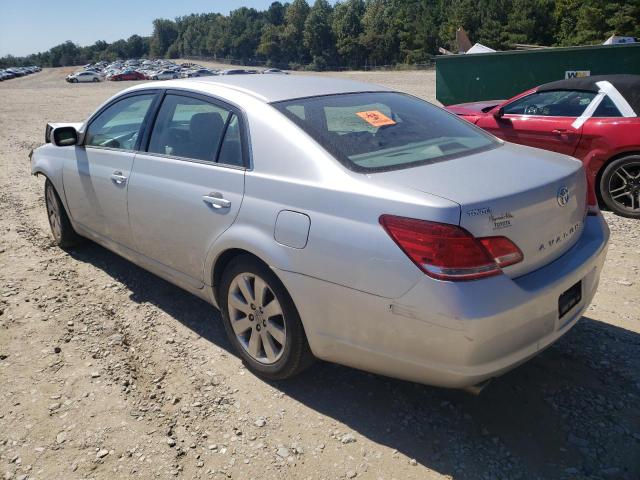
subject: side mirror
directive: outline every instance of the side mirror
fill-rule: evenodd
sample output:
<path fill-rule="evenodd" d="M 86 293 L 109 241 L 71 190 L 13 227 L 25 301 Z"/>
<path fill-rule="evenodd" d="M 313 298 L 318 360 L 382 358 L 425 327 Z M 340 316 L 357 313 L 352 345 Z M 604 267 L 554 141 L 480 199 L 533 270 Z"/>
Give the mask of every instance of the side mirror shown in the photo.
<path fill-rule="evenodd" d="M 77 130 L 73 127 L 69 126 L 63 126 L 54 129 L 52 133 L 53 141 L 54 144 L 61 147 L 75 145 L 77 144 L 79 139 Z"/>
<path fill-rule="evenodd" d="M 499 119 L 503 117 L 504 115 L 504 109 L 505 108 L 501 107 L 496 110 L 494 110 L 493 115 L 496 119 Z"/>

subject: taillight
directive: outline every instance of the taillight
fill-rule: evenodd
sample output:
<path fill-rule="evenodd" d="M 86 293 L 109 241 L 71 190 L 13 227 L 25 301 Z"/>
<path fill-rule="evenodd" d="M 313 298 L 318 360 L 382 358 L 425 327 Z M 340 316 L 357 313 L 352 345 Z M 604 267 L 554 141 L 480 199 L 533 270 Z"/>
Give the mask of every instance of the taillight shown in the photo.
<path fill-rule="evenodd" d="M 600 211 L 598 205 L 597 197 L 595 191 L 595 189 L 591 182 L 588 174 L 586 174 L 587 180 L 586 211 L 586 215 L 590 216 L 594 216 L 599 215 Z"/>
<path fill-rule="evenodd" d="M 524 255 L 515 244 L 505 237 L 491 237 L 477 238 L 459 226 L 389 215 L 382 215 L 379 220 L 389 235 L 411 260 L 424 272 L 434 278 L 444 280 L 472 280 L 500 274 L 502 268 L 522 261 Z"/>

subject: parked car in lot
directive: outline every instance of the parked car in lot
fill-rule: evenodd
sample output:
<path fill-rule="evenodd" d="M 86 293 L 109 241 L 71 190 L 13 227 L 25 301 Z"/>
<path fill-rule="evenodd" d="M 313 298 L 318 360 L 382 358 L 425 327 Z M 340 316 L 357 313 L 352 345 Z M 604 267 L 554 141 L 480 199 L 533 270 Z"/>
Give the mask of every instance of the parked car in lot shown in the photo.
<path fill-rule="evenodd" d="M 275 68 L 270 68 L 262 71 L 263 74 L 284 74 L 288 75 L 289 73 L 285 71 Z"/>
<path fill-rule="evenodd" d="M 607 249 L 608 227 L 596 207 L 587 203 L 587 180 L 582 163 L 570 157 L 501 141 L 440 108 L 416 98 L 375 85 L 323 77 L 243 75 L 135 86 L 116 95 L 81 124 L 48 124 L 44 145 L 31 152 L 32 173 L 44 175 L 47 213 L 55 241 L 66 249 L 85 236 L 219 307 L 232 345 L 252 371 L 271 379 L 286 379 L 307 367 L 315 357 L 395 377 L 449 387 L 475 386 L 507 371 L 543 350 L 574 326 L 595 294 Z"/>
<path fill-rule="evenodd" d="M 98 73 L 91 71 L 82 71 L 71 74 L 66 77 L 66 81 L 70 83 L 95 82 L 99 82 L 103 79 Z"/>
<path fill-rule="evenodd" d="M 255 73 L 255 71 L 251 71 L 244 69 L 227 69 L 220 72 L 220 75 L 245 75 Z"/>
<path fill-rule="evenodd" d="M 619 215 L 640 219 L 640 110 L 640 75 L 607 75 L 570 79 L 549 83 L 527 91 L 509 100 L 486 101 L 448 106 L 450 111 L 505 140 L 574 156 L 582 160 L 586 167 L 591 185 L 591 194 L 598 197 L 608 208 Z"/>
<path fill-rule="evenodd" d="M 217 73 L 208 69 L 204 68 L 201 68 L 193 70 L 188 70 L 182 74 L 184 78 L 203 77 L 216 75 Z"/>
<path fill-rule="evenodd" d="M 173 70 L 161 70 L 163 71 L 154 72 L 150 74 L 150 78 L 154 80 L 161 80 L 176 79 L 180 78 L 180 73 Z"/>
<path fill-rule="evenodd" d="M 132 70 L 126 70 L 119 73 L 115 73 L 107 77 L 107 80 L 116 81 L 146 80 L 145 75 L 138 71 Z"/>

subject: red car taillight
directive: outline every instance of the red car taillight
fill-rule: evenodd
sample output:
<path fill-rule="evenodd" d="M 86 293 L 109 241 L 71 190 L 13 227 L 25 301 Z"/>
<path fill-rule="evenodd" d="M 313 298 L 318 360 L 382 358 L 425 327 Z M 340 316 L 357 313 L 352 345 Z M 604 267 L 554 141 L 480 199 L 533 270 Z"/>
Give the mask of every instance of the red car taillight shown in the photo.
<path fill-rule="evenodd" d="M 597 216 L 600 212 L 598 205 L 598 202 L 594 187 L 591 182 L 587 173 L 586 175 L 587 179 L 586 212 L 587 216 Z"/>
<path fill-rule="evenodd" d="M 382 214 L 379 220 L 385 230 L 410 259 L 425 273 L 434 278 L 442 280 L 472 280 L 500 274 L 502 268 L 522 261 L 524 255 L 515 244 L 505 237 L 492 237 L 476 238 L 463 228 L 453 225 Z"/>

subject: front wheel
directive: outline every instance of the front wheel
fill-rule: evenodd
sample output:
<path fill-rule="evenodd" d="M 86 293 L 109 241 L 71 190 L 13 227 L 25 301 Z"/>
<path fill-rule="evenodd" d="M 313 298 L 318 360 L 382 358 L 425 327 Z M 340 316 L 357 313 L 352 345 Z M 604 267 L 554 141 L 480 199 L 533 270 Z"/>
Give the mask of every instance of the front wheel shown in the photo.
<path fill-rule="evenodd" d="M 62 248 L 67 248 L 72 247 L 81 242 L 82 238 L 75 231 L 72 226 L 60 199 L 51 181 L 47 179 L 45 186 L 45 200 L 48 218 L 51 230 L 55 243 Z"/>
<path fill-rule="evenodd" d="M 93 80 L 91 81 L 95 82 L 99 82 L 99 79 L 97 78 L 93 78 Z"/>
<path fill-rule="evenodd" d="M 75 78 L 70 81 L 73 83 L 78 83 L 78 79 L 76 78 Z"/>
<path fill-rule="evenodd" d="M 640 219 L 640 155 L 629 155 L 624 157 L 616 159 L 607 166 L 603 172 L 600 183 L 600 191 L 602 199 L 605 204 L 610 210 L 619 215 L 630 218 Z"/>
<path fill-rule="evenodd" d="M 272 380 L 279 380 L 289 378 L 299 373 L 310 365 L 313 359 L 299 315 L 291 298 L 283 285 L 270 268 L 250 256 L 241 256 L 233 260 L 226 269 L 222 277 L 219 292 L 221 311 L 226 332 L 231 342 L 250 370 L 259 375 Z"/>

